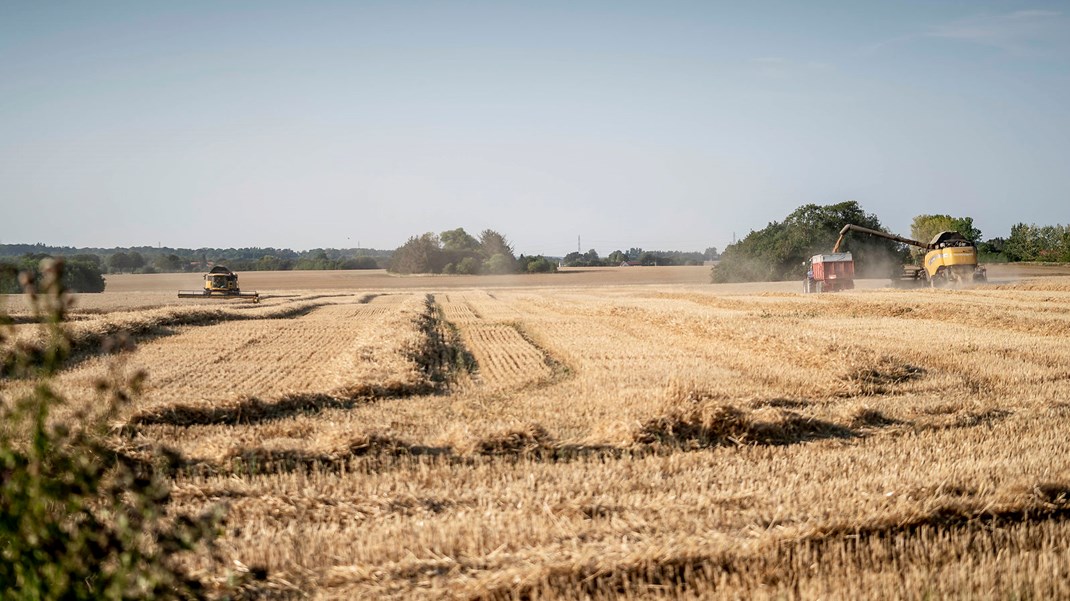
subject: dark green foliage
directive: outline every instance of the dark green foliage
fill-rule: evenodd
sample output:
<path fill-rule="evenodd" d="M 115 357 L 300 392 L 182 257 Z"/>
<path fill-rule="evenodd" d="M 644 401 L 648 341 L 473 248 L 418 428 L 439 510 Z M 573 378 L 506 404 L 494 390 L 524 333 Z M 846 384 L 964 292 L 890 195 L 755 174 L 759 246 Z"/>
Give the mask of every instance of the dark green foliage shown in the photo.
<path fill-rule="evenodd" d="M 113 272 L 121 273 L 132 270 L 133 266 L 133 261 L 130 254 L 121 251 L 113 254 L 108 258 L 108 265 Z"/>
<path fill-rule="evenodd" d="M 493 230 L 487 229 L 480 233 L 480 246 L 479 250 L 484 260 L 488 262 L 488 272 L 493 273 L 509 273 L 516 270 L 516 260 L 512 246 L 503 235 Z"/>
<path fill-rule="evenodd" d="M 64 277 L 63 285 L 68 291 L 83 293 L 93 293 L 102 292 L 105 287 L 105 280 L 99 266 L 100 260 L 94 255 L 78 255 L 65 261 Z M 19 273 L 26 273 L 31 282 L 36 282 L 40 277 L 38 270 L 39 263 L 43 260 L 53 258 L 46 255 L 28 255 L 14 261 L 0 261 L 0 293 L 7 294 L 16 294 L 22 292 L 23 286 L 19 281 Z M 95 257 L 95 261 L 88 257 Z"/>
<path fill-rule="evenodd" d="M 159 272 L 176 272 L 183 271 L 185 263 L 181 257 L 173 253 L 161 254 L 153 259 L 153 265 Z"/>
<path fill-rule="evenodd" d="M 89 293 L 103 292 L 105 288 L 105 280 L 98 266 L 79 260 L 73 259 L 65 262 L 66 267 L 64 271 L 64 284 L 66 288 L 74 292 Z"/>
<path fill-rule="evenodd" d="M 489 274 L 506 274 L 514 272 L 516 267 L 516 260 L 510 256 L 500 253 L 491 256 L 483 265 L 483 272 Z"/>
<path fill-rule="evenodd" d="M 1002 253 L 1008 260 L 1015 261 L 1070 262 L 1070 225 L 1039 226 L 1032 224 L 1018 223 L 1011 228 L 1010 235 L 1005 241 L 1000 240 Z"/>
<path fill-rule="evenodd" d="M 188 249 L 161 247 L 144 247 L 101 249 L 78 249 L 67 247 L 54 247 L 41 244 L 0 244 L 0 258 L 14 258 L 29 254 L 36 256 L 64 256 L 71 260 L 91 259 L 98 268 L 107 266 L 114 272 L 201 272 L 210 269 L 209 263 L 225 265 L 236 271 L 271 270 L 288 270 L 296 268 L 297 261 L 304 261 L 301 269 L 380 269 L 379 261 L 388 261 L 392 251 L 361 248 L 341 249 L 314 249 L 298 253 L 290 249 L 260 248 L 218 249 L 214 248 Z M 109 259 L 105 262 L 100 261 L 102 254 Z M 111 259 L 117 255 L 115 264 Z"/>
<path fill-rule="evenodd" d="M 143 372 L 124 378 L 117 362 L 110 377 L 96 384 L 102 402 L 96 405 L 97 414 L 81 412 L 61 424 L 48 420 L 52 408 L 62 403 L 49 381 L 62 368 L 71 344 L 62 323 L 71 301 L 64 288 L 64 263 L 50 260 L 41 264 L 38 286 L 28 273 L 21 278 L 35 308 L 36 320 L 45 330 L 48 343 L 31 354 L 15 344 L 5 377 L 32 379 L 36 384 L 32 392 L 21 398 L 0 398 L 0 600 L 199 598 L 206 595 L 206 587 L 178 564 L 181 554 L 211 541 L 220 517 L 216 513 L 200 516 L 164 516 L 169 494 L 168 482 L 158 472 L 173 469 L 174 456 L 160 449 L 147 458 L 138 458 L 119 451 L 109 439 L 108 424 L 116 419 L 119 409 L 138 393 L 144 379 Z M 127 345 L 114 340 L 110 347 L 118 353 Z M 0 343 L 11 332 L 0 330 Z"/>
<path fill-rule="evenodd" d="M 771 222 L 765 229 L 750 232 L 743 240 L 728 246 L 721 255 L 721 262 L 713 271 L 713 282 L 772 281 L 804 278 L 806 271 L 806 263 L 814 254 L 831 252 L 840 230 L 847 223 L 884 231 L 877 216 L 865 212 L 855 200 L 824 206 L 810 204 L 800 207 L 781 222 Z M 849 234 L 841 248 L 854 254 L 857 275 L 861 277 L 885 277 L 906 258 L 906 250 L 892 241 L 869 236 Z"/>
<path fill-rule="evenodd" d="M 562 261 L 565 266 L 570 267 L 620 266 L 623 262 L 651 266 L 702 265 L 705 259 L 704 253 L 680 251 L 645 251 L 640 248 L 632 248 L 626 253 L 620 250 L 613 251 L 606 258 L 600 258 L 596 250 L 592 249 L 585 253 L 573 252 L 566 255 Z"/>
<path fill-rule="evenodd" d="M 967 239 L 975 243 L 979 242 L 981 237 L 981 231 L 974 227 L 972 217 L 955 218 L 949 215 L 918 215 L 912 220 L 911 229 L 911 237 L 916 240 L 927 244 L 937 235 L 945 231 L 954 231 L 960 233 Z"/>
<path fill-rule="evenodd" d="M 458 229 L 445 231 L 440 234 L 440 239 L 442 244 L 443 250 L 450 251 L 478 251 L 480 247 L 480 242 L 470 235 L 462 228 L 456 228 Z"/>
<path fill-rule="evenodd" d="M 300 270 L 325 270 L 334 268 L 334 264 L 323 249 L 316 249 L 311 251 L 297 261 L 293 269 Z"/>
<path fill-rule="evenodd" d="M 455 273 L 461 275 L 474 275 L 480 273 L 481 266 L 479 261 L 476 257 L 470 256 L 466 256 L 455 265 Z"/>
<path fill-rule="evenodd" d="M 378 262 L 375 258 L 367 256 L 358 256 L 340 260 L 337 265 L 337 269 L 350 270 L 375 269 L 381 268 Z"/>
<path fill-rule="evenodd" d="M 556 273 L 558 267 L 557 262 L 540 255 L 536 256 L 526 256 L 522 255 L 517 259 L 518 271 L 529 273 Z"/>
<path fill-rule="evenodd" d="M 460 227 L 437 235 L 431 232 L 412 237 L 402 246 L 395 250 L 388 269 L 392 272 L 403 274 L 438 273 L 471 275 L 478 274 L 500 274 L 517 272 L 520 267 L 506 238 L 494 230 L 483 230 L 478 241 Z"/>
<path fill-rule="evenodd" d="M 606 266 L 606 263 L 599 256 L 595 249 L 591 249 L 585 253 L 575 252 L 568 253 L 563 259 L 564 266 L 569 267 L 585 267 Z"/>
<path fill-rule="evenodd" d="M 442 252 L 441 243 L 438 237 L 432 233 L 426 233 L 421 236 L 413 236 L 402 246 L 395 251 L 390 264 L 389 271 L 401 274 L 428 273 L 441 273 L 442 269 L 450 262 Z M 441 266 L 437 265 L 441 261 Z"/>
<path fill-rule="evenodd" d="M 1010 260 L 1005 252 L 1006 240 L 1000 237 L 995 237 L 983 242 L 977 243 L 978 259 L 979 263 L 1004 263 Z"/>

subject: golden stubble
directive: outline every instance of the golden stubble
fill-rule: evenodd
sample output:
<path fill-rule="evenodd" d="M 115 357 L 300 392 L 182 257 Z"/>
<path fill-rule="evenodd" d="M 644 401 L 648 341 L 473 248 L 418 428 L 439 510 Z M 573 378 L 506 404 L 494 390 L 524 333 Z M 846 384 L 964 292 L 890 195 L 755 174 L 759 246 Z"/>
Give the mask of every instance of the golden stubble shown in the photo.
<path fill-rule="evenodd" d="M 124 358 L 127 368 L 148 370 L 149 383 L 121 435 L 134 444 L 153 442 L 175 448 L 189 463 L 175 477 L 174 510 L 190 510 L 221 502 L 230 507 L 223 547 L 237 561 L 270 569 L 267 588 L 302 591 L 312 598 L 555 598 L 896 598 L 1001 596 L 1066 597 L 1070 468 L 1070 281 L 1053 279 L 965 290 L 867 290 L 837 295 L 800 295 L 776 289 L 733 291 L 687 284 L 433 290 L 434 329 L 423 291 L 393 290 L 316 298 L 299 295 L 247 311 L 271 312 L 303 301 L 308 310 L 201 322 L 192 318 L 146 337 Z M 107 362 L 91 356 L 60 377 L 60 390 L 80 399 Z M 148 319 L 172 308 L 114 309 L 87 317 L 85 322 Z"/>

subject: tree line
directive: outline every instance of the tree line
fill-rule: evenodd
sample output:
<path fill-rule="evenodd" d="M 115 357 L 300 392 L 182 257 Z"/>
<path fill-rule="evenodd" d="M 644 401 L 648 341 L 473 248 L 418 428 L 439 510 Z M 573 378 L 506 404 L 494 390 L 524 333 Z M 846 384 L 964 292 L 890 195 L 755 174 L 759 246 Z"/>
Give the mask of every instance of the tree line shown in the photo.
<path fill-rule="evenodd" d="M 1052 262 L 1070 262 L 1070 225 L 1055 225 L 1039 226 L 1035 224 L 1018 223 L 1013 225 L 1007 238 L 998 237 L 989 239 L 978 245 L 979 252 L 991 262 L 1004 261 L 1012 262 L 1027 261 Z"/>
<path fill-rule="evenodd" d="M 548 273 L 557 271 L 557 262 L 542 256 L 516 256 L 512 246 L 503 234 L 489 229 L 482 231 L 478 239 L 471 235 L 461 227 L 436 234 L 431 232 L 412 237 L 394 252 L 387 270 L 400 274 L 460 274 L 464 275 L 526 273 Z"/>
<path fill-rule="evenodd" d="M 567 254 L 562 260 L 563 267 L 590 267 L 630 265 L 657 266 L 688 265 L 701 265 L 708 260 L 715 260 L 720 257 L 716 247 L 709 247 L 703 252 L 646 250 L 634 246 L 627 251 L 615 250 L 602 259 L 594 248 L 584 253 L 576 251 Z"/>
<path fill-rule="evenodd" d="M 96 255 L 75 254 L 66 258 L 62 276 L 62 288 L 75 292 L 102 292 L 105 288 L 105 280 L 100 265 L 100 258 Z M 26 254 L 20 257 L 0 259 L 0 294 L 18 294 L 24 290 L 19 278 L 19 273 L 24 271 L 33 282 L 41 281 L 40 267 L 42 259 L 52 258 L 51 254 L 44 253 Z"/>
<path fill-rule="evenodd" d="M 104 273 L 166 273 L 206 271 L 212 264 L 223 264 L 236 271 L 323 270 L 346 269 L 376 269 L 385 268 L 393 251 L 360 248 L 352 249 L 314 249 L 298 252 L 290 249 L 262 248 L 203 248 L 197 249 L 158 247 L 81 248 L 48 246 L 41 244 L 0 244 L 0 259 L 10 263 L 28 256 L 52 256 L 75 257 L 92 263 Z"/>

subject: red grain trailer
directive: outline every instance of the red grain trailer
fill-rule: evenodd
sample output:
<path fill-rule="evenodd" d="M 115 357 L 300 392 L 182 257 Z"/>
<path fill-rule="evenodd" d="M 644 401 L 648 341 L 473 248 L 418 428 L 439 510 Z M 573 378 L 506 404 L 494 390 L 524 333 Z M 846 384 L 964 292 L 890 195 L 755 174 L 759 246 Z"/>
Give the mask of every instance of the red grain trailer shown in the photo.
<path fill-rule="evenodd" d="M 806 281 L 805 288 L 806 293 L 817 292 L 832 292 L 854 288 L 854 267 L 853 258 L 850 252 L 838 253 L 814 255 L 811 259 Z"/>

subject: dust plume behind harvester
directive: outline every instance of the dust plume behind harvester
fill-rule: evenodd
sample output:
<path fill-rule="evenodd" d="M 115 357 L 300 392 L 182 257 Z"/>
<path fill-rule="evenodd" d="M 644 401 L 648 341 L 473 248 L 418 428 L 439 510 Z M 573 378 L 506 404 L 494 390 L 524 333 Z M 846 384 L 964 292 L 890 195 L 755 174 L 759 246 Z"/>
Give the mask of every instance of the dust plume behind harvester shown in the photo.
<path fill-rule="evenodd" d="M 179 298 L 207 298 L 222 299 L 233 298 L 251 300 L 259 303 L 259 295 L 257 291 L 247 292 L 241 292 L 238 283 L 238 276 L 227 268 L 222 266 L 215 266 L 208 273 L 204 274 L 204 284 L 202 290 L 181 290 L 177 293 Z"/>

